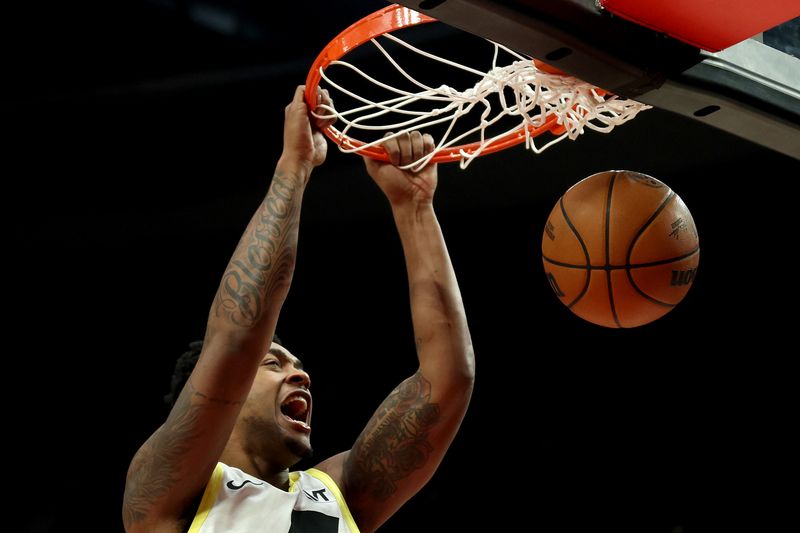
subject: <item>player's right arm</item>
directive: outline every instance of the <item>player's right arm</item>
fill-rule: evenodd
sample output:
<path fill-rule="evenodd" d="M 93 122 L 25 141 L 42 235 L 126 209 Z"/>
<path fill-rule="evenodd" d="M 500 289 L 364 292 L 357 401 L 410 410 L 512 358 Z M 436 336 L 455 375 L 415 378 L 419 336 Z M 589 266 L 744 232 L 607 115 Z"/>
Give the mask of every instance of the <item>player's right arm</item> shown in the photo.
<path fill-rule="evenodd" d="M 123 506 L 123 521 L 127 531 L 175 531 L 177 524 L 192 512 L 226 444 L 263 356 L 268 350 L 282 305 L 288 292 L 294 269 L 301 202 L 304 189 L 312 169 L 325 160 L 326 144 L 320 132 L 311 127 L 303 97 L 303 88 L 299 87 L 291 104 L 287 105 L 284 132 L 284 149 L 268 192 L 241 239 L 227 267 L 210 310 L 203 350 L 196 366 L 167 419 L 142 446 L 135 455 L 128 470 Z M 177 277 L 187 265 L 172 265 L 172 270 L 164 273 L 165 278 Z"/>

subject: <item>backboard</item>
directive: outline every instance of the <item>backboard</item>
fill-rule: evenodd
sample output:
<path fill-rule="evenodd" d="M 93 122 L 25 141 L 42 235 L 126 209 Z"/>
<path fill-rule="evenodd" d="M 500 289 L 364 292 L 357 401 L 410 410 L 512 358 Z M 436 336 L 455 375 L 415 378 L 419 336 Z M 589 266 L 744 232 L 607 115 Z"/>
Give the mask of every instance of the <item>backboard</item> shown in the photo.
<path fill-rule="evenodd" d="M 758 30 L 760 26 L 746 25 L 701 49 L 700 45 L 679 32 L 655 29 L 653 24 L 642 25 L 612 13 L 604 5 L 614 2 L 597 0 L 400 0 L 400 4 L 429 15 L 450 25 L 500 43 L 548 63 L 570 74 L 611 92 L 707 124 L 800 160 L 800 58 L 767 45 L 746 33 Z M 750 11 L 771 9 L 774 26 L 800 15 L 800 6 L 778 0 L 760 3 L 748 2 Z M 743 39 L 717 52 L 711 51 L 739 38 Z M 679 26 L 690 27 L 685 18 L 675 17 Z M 695 25 L 698 35 L 712 26 Z M 745 10 L 739 19 L 746 21 L 753 17 Z M 760 17 L 759 24 L 770 24 L 769 17 Z M 683 17 L 701 16 L 691 12 L 682 12 Z M 714 2 L 699 2 L 712 8 Z"/>

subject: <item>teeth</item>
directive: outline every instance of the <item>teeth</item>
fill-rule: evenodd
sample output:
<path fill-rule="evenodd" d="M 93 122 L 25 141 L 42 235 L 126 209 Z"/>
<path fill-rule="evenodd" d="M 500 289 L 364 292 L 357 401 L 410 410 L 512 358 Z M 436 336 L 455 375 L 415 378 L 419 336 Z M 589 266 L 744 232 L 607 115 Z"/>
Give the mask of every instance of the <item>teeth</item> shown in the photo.
<path fill-rule="evenodd" d="M 297 396 L 289 399 L 286 403 L 287 404 L 296 402 L 300 402 L 304 405 L 307 406 L 307 402 L 304 397 Z"/>
<path fill-rule="evenodd" d="M 308 403 L 306 399 L 300 396 L 295 396 L 287 399 L 281 406 L 282 412 L 291 419 L 304 423 L 308 410 Z"/>

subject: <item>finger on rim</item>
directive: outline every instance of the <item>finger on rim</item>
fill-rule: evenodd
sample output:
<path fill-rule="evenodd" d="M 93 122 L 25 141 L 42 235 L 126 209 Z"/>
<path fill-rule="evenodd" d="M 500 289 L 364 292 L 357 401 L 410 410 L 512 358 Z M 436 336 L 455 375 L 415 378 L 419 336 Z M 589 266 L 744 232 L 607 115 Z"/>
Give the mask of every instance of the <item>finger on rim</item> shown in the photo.
<path fill-rule="evenodd" d="M 399 143 L 397 138 L 394 138 L 385 140 L 382 144 L 388 155 L 391 163 L 396 166 L 400 165 L 401 159 L 400 143 Z M 388 132 L 384 137 L 389 137 L 394 134 L 392 132 Z"/>
<path fill-rule="evenodd" d="M 425 155 L 424 150 L 424 143 L 422 134 L 417 130 L 410 133 L 411 162 L 415 162 L 421 158 Z"/>

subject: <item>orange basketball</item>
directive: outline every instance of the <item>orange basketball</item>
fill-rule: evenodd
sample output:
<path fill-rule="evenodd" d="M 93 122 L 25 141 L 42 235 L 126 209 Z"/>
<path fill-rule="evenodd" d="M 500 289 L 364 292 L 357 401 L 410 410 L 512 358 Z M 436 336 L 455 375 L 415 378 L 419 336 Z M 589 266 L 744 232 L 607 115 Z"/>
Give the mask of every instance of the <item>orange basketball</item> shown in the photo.
<path fill-rule="evenodd" d="M 592 323 L 613 328 L 627 328 L 646 324 L 664 315 L 683 299 L 693 282 L 699 262 L 699 239 L 691 214 L 681 199 L 666 185 L 653 177 L 633 171 L 606 171 L 592 175 L 573 186 L 560 198 L 547 220 L 542 240 L 542 254 L 545 271 L 552 288 L 561 301 L 575 314 Z"/>

